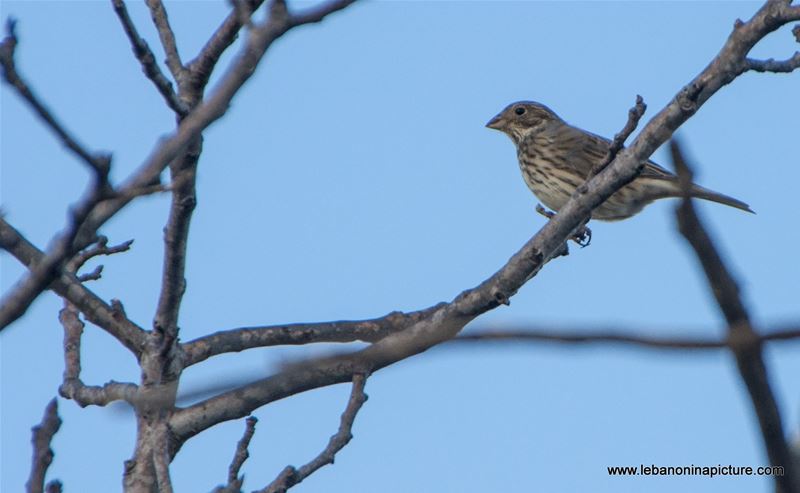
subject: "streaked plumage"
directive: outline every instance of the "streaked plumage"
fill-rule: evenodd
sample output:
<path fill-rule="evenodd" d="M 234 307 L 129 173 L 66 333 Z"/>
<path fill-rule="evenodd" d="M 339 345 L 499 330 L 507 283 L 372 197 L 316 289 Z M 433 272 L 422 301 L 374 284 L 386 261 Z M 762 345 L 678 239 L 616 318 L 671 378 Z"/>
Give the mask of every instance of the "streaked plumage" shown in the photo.
<path fill-rule="evenodd" d="M 605 160 L 611 141 L 567 124 L 550 109 L 538 103 L 524 101 L 511 104 L 487 123 L 487 127 L 502 131 L 509 136 L 516 146 L 519 164 L 525 182 L 537 198 L 548 208 L 557 211 L 565 204 L 577 187 L 585 181 L 593 167 Z M 676 175 L 649 160 L 640 175 L 615 193 L 593 211 L 592 219 L 610 221 L 625 219 L 638 213 L 648 204 L 657 199 L 682 196 Z M 691 192 L 693 197 L 713 201 L 752 213 L 748 205 L 736 199 L 693 184 Z"/>

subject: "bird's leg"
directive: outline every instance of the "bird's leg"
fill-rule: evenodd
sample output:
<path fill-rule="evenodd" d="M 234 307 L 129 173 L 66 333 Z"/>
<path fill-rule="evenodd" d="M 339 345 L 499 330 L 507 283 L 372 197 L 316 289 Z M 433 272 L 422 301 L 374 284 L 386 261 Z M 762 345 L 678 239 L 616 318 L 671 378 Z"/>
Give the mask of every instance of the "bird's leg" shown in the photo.
<path fill-rule="evenodd" d="M 577 229 L 569 239 L 573 241 L 582 248 L 588 246 L 591 242 L 592 233 L 590 227 L 589 229 L 585 222 L 581 227 Z M 544 208 L 541 204 L 537 204 L 535 209 L 537 213 L 549 219 L 556 215 L 555 213 Z"/>
<path fill-rule="evenodd" d="M 572 240 L 576 242 L 581 248 L 585 248 L 587 246 L 591 243 L 592 235 L 591 229 L 587 226 L 588 220 L 587 222 L 577 229 L 570 238 Z"/>

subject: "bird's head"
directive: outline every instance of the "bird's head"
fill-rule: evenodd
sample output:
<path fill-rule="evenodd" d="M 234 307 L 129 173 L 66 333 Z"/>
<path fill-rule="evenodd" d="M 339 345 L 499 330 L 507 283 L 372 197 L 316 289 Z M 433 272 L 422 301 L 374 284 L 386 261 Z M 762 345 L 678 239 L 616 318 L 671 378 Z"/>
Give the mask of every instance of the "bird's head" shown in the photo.
<path fill-rule="evenodd" d="M 522 140 L 524 136 L 531 132 L 536 132 L 544 128 L 549 124 L 562 121 L 554 112 L 547 107 L 539 103 L 528 101 L 520 101 L 509 105 L 487 123 L 486 127 L 501 131 L 506 134 L 517 144 Z"/>

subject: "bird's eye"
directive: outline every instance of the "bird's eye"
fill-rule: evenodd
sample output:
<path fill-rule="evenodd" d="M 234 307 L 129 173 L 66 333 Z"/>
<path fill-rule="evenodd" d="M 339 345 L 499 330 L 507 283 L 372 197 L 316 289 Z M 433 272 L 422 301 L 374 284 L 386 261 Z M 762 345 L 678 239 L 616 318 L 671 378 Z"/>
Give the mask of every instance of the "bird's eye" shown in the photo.
<path fill-rule="evenodd" d="M 523 115 L 526 111 L 527 110 L 523 107 L 516 107 L 514 111 L 516 115 Z"/>

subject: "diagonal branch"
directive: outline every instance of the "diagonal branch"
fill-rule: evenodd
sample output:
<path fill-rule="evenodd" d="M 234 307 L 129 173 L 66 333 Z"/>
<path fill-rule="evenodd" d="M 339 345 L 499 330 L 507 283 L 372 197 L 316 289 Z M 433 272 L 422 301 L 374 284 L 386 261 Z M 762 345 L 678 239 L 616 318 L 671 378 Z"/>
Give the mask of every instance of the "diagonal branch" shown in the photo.
<path fill-rule="evenodd" d="M 118 340 L 138 357 L 140 353 L 144 340 L 144 330 L 132 322 L 120 311 L 107 304 L 91 291 L 81 284 L 72 274 L 64 272 L 49 285 L 51 289 L 77 307 L 91 322 L 100 327 Z M 35 269 L 39 263 L 43 261 L 45 255 L 22 236 L 19 232 L 0 217 L 0 247 L 13 255 L 21 263 L 30 269 Z"/>
<path fill-rule="evenodd" d="M 759 338 L 752 326 L 748 312 L 741 299 L 738 286 L 718 252 L 714 242 L 697 216 L 689 195 L 692 177 L 678 144 L 674 139 L 671 143 L 672 157 L 682 186 L 685 191 L 685 197 L 676 212 L 680 231 L 694 250 L 705 273 L 710 287 L 729 326 L 729 338 L 732 351 L 736 359 L 740 374 L 748 390 L 760 426 L 766 449 L 771 465 L 783 467 L 784 474 L 775 478 L 780 491 L 787 493 L 800 492 L 800 480 L 793 465 L 792 456 L 786 441 L 779 410 L 774 394 L 771 388 Z"/>
<path fill-rule="evenodd" d="M 613 161 L 620 150 L 624 147 L 624 143 L 636 128 L 647 107 L 641 95 L 637 95 L 634 106 L 629 111 L 628 118 L 625 125 L 621 131 L 615 135 L 609 147 L 607 155 L 605 159 L 597 165 L 590 171 L 589 178 L 596 176 L 600 172 L 608 166 Z"/>
<path fill-rule="evenodd" d="M 14 55 L 18 40 L 15 30 L 15 23 L 12 19 L 7 24 L 7 35 L 0 44 L 0 64 L 3 70 L 3 77 L 6 83 L 13 87 L 17 92 L 28 104 L 51 131 L 55 133 L 64 145 L 85 163 L 95 174 L 99 180 L 107 183 L 107 179 L 110 166 L 110 156 L 103 154 L 96 154 L 89 151 L 65 128 L 35 94 L 28 84 L 17 71 L 14 59 Z"/>
<path fill-rule="evenodd" d="M 57 399 L 53 398 L 46 407 L 44 415 L 41 423 L 32 429 L 33 433 L 32 444 L 33 442 L 33 454 L 32 467 L 28 482 L 26 484 L 26 489 L 27 493 L 42 493 L 44 489 L 44 482 L 47 470 L 51 464 L 54 456 L 54 453 L 51 447 L 51 442 L 55 434 L 59 429 L 62 423 L 57 411 Z M 48 483 L 48 492 L 50 488 Z"/>
<path fill-rule="evenodd" d="M 612 163 L 590 181 L 586 187 L 580 187 L 563 208 L 499 270 L 481 284 L 463 292 L 450 302 L 439 305 L 426 317 L 403 330 L 389 335 L 362 350 L 291 367 L 277 374 L 175 411 L 169 420 L 177 442 L 182 443 L 203 430 L 220 422 L 245 416 L 262 405 L 311 389 L 347 381 L 356 373 L 367 371 L 372 372 L 424 351 L 455 336 L 474 318 L 505 303 L 550 260 L 561 251 L 565 242 L 590 216 L 592 210 L 636 176 L 641 164 L 714 94 L 737 77 L 749 51 L 760 39 L 791 20 L 782 3 L 768 2 L 747 22 L 734 29 L 719 53 L 699 75 L 677 93 L 672 101 L 649 121 L 628 148 L 622 149 Z"/>
<path fill-rule="evenodd" d="M 185 116 L 188 110 L 175 92 L 170 81 L 163 74 L 156 61 L 153 53 L 145 40 L 141 37 L 128 13 L 124 0 L 112 0 L 113 7 L 130 42 L 134 54 L 141 65 L 143 71 L 147 77 L 155 86 L 168 106 L 180 117 Z"/>
<path fill-rule="evenodd" d="M 284 493 L 292 487 L 298 484 L 323 466 L 334 463 L 335 455 L 348 444 L 352 437 L 352 427 L 357 414 L 368 398 L 364 391 L 367 375 L 358 373 L 353 375 L 352 382 L 352 391 L 347 406 L 341 417 L 339 429 L 331 438 L 328 444 L 322 452 L 310 462 L 299 468 L 287 466 L 271 484 L 255 493 Z"/>
<path fill-rule="evenodd" d="M 252 13 L 261 6 L 264 0 L 240 0 L 243 5 L 233 10 L 215 31 L 200 52 L 187 66 L 198 86 L 204 87 L 224 51 L 228 49 L 238 37 L 238 33 L 244 25 L 245 20 L 240 12 L 246 6 Z"/>
<path fill-rule="evenodd" d="M 181 61 L 176 42 L 174 32 L 169 23 L 166 10 L 160 0 L 145 0 L 150 11 L 152 19 L 156 27 L 163 47 L 166 55 L 166 63 L 173 76 L 179 85 L 182 83 L 185 70 Z"/>
<path fill-rule="evenodd" d="M 184 357 L 184 365 L 188 367 L 216 355 L 255 348 L 282 345 L 299 345 L 312 343 L 349 342 L 361 341 L 366 342 L 376 342 L 391 333 L 400 331 L 427 317 L 441 306 L 437 305 L 426 309 L 408 313 L 393 312 L 379 318 L 354 321 L 341 321 L 314 323 L 303 323 L 258 327 L 246 327 L 217 332 L 188 342 L 183 345 Z"/>
<path fill-rule="evenodd" d="M 265 22 L 252 28 L 246 41 L 230 67 L 221 78 L 215 90 L 185 117 L 174 134 L 161 140 L 138 170 L 119 187 L 117 197 L 98 204 L 83 226 L 77 241 L 79 245 L 91 238 L 97 229 L 132 200 L 126 192 L 150 186 L 157 183 L 162 172 L 169 163 L 177 157 L 210 125 L 226 113 L 234 96 L 255 71 L 256 67 L 273 42 L 291 29 L 300 25 L 304 22 L 315 22 L 334 12 L 344 8 L 355 0 L 332 2 L 314 10 L 312 15 L 304 15 L 297 21 L 289 14 L 272 16 Z"/>
<path fill-rule="evenodd" d="M 0 44 L 0 64 L 2 68 L 4 80 L 16 90 L 46 125 L 56 134 L 63 144 L 82 160 L 93 172 L 93 180 L 89 187 L 77 204 L 70 209 L 67 226 L 56 236 L 46 256 L 4 296 L 0 304 L 0 331 L 23 315 L 34 301 L 60 273 L 64 262 L 75 253 L 73 244 L 81 225 L 98 203 L 113 194 L 113 189 L 108 181 L 111 159 L 109 155 L 91 153 L 78 142 L 43 104 L 16 70 L 14 54 L 18 40 L 16 36 L 13 21 L 8 21 L 8 35 Z"/>

